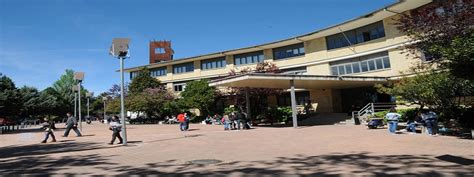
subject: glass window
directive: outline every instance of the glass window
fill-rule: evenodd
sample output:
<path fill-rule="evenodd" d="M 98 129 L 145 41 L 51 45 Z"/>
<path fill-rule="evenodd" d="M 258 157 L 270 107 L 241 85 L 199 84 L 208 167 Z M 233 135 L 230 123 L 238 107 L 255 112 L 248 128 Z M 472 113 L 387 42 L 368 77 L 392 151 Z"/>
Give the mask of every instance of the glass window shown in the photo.
<path fill-rule="evenodd" d="M 374 60 L 369 60 L 368 62 L 370 72 L 371 71 L 377 69 L 375 68 L 375 64 Z"/>
<path fill-rule="evenodd" d="M 194 70 L 194 64 L 193 62 L 190 62 L 181 64 L 173 65 L 173 73 L 177 74 L 180 73 L 189 72 L 193 72 Z"/>
<path fill-rule="evenodd" d="M 368 70 L 368 66 L 367 61 L 363 61 L 362 63 L 361 61 L 361 68 L 362 72 L 367 72 Z"/>
<path fill-rule="evenodd" d="M 377 59 L 375 60 L 376 64 L 376 68 L 379 69 L 383 69 L 383 64 L 382 59 Z"/>
<path fill-rule="evenodd" d="M 296 44 L 282 47 L 276 48 L 273 49 L 273 56 L 275 60 L 287 58 L 297 56 L 304 55 L 304 44 L 302 43 L 298 43 L 300 44 Z"/>
<path fill-rule="evenodd" d="M 244 54 L 234 55 L 234 64 L 237 65 L 250 64 L 254 63 L 263 62 L 263 51 L 260 51 L 256 52 L 246 53 Z M 260 60 L 261 58 L 261 62 Z"/>
<path fill-rule="evenodd" d="M 384 22 L 381 21 L 361 27 L 351 30 L 346 31 L 326 37 L 326 42 L 327 48 L 328 50 L 347 46 L 351 45 L 346 41 L 349 40 L 351 44 L 355 44 L 364 42 L 372 40 L 383 37 L 385 36 L 383 23 Z"/>
<path fill-rule="evenodd" d="M 359 62 L 355 63 L 352 63 L 353 73 L 359 73 L 360 71 L 360 69 Z"/>
<path fill-rule="evenodd" d="M 338 72 L 338 67 L 336 66 L 332 66 L 331 69 L 332 75 L 339 75 Z"/>
<path fill-rule="evenodd" d="M 343 65 L 340 65 L 339 67 L 338 65 L 339 75 L 344 75 L 345 74 L 345 70 Z"/>
<path fill-rule="evenodd" d="M 352 74 L 352 65 L 351 64 L 347 64 L 346 66 L 345 64 L 346 74 Z"/>
<path fill-rule="evenodd" d="M 389 57 L 384 57 L 383 60 L 384 68 L 390 68 L 391 67 Z"/>

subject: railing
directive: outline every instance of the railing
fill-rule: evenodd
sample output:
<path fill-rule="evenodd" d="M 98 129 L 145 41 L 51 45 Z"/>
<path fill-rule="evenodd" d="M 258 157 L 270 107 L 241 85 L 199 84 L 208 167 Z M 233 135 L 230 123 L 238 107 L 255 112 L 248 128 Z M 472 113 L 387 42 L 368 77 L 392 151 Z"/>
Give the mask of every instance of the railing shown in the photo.
<path fill-rule="evenodd" d="M 385 111 L 393 107 L 396 107 L 396 103 L 392 102 L 382 102 L 378 103 L 369 103 L 363 107 L 363 108 L 358 111 L 353 111 L 352 114 L 352 118 L 356 121 L 354 122 L 359 122 L 356 118 L 360 119 L 361 118 L 365 117 L 368 115 L 374 115 L 375 113 L 376 112 Z M 364 120 L 363 120 L 364 122 L 366 121 Z"/>

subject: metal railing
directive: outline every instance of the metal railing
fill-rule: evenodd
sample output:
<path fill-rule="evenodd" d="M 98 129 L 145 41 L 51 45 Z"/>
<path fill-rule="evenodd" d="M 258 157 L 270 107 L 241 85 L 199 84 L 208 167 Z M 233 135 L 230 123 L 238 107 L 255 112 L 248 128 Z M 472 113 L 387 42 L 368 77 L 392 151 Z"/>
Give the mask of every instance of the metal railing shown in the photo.
<path fill-rule="evenodd" d="M 393 107 L 396 107 L 396 103 L 392 102 L 381 102 L 377 103 L 369 103 L 363 107 L 363 108 L 358 111 L 353 111 L 352 113 L 352 117 L 355 121 L 357 117 L 358 119 L 362 118 L 366 118 L 368 115 L 372 115 L 372 117 L 375 113 L 376 112 L 384 111 L 388 110 Z M 365 122 L 365 119 L 361 121 Z"/>

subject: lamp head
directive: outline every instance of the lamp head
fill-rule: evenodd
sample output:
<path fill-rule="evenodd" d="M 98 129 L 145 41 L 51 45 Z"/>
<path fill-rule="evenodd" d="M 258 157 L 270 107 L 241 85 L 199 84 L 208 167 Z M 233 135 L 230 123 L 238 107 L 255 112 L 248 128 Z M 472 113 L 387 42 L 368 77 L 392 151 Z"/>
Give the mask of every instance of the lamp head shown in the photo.
<path fill-rule="evenodd" d="M 75 72 L 74 75 L 74 80 L 81 82 L 84 78 L 84 72 Z"/>
<path fill-rule="evenodd" d="M 122 58 L 124 58 L 128 56 L 129 46 L 130 39 L 128 38 L 114 38 L 112 42 L 112 47 L 111 45 L 110 50 L 109 52 L 112 56 Z"/>

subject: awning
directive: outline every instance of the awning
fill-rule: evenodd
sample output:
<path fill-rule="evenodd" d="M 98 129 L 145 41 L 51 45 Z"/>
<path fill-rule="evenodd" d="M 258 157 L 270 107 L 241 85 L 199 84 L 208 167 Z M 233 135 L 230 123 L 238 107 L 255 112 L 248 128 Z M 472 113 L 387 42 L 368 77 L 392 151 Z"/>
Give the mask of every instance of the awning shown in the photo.
<path fill-rule="evenodd" d="M 282 74 L 260 73 L 247 73 L 249 74 L 238 75 L 224 78 L 212 81 L 208 84 L 211 86 L 237 87 L 252 88 L 273 88 L 290 89 L 292 113 L 293 127 L 297 128 L 297 114 L 296 105 L 295 88 L 312 89 L 335 89 L 356 87 L 371 86 L 377 83 L 384 83 L 388 82 L 388 77 L 375 77 L 353 76 L 338 76 L 316 75 L 290 75 Z M 250 108 L 249 93 L 247 88 L 246 95 L 246 100 L 247 114 L 250 118 L 251 113 Z"/>
<path fill-rule="evenodd" d="M 386 83 L 389 79 L 386 77 L 376 77 L 354 76 L 340 76 L 318 75 L 290 75 L 282 74 L 260 73 L 250 73 L 248 74 L 238 75 L 224 78 L 216 80 L 210 82 L 209 86 L 241 87 L 258 88 L 274 88 L 289 89 L 291 86 L 289 81 L 293 79 L 295 88 L 312 89 L 328 89 L 335 88 L 333 89 L 350 88 L 357 87 L 372 86 L 377 83 Z"/>

